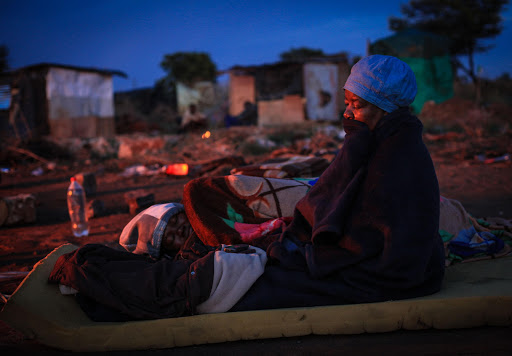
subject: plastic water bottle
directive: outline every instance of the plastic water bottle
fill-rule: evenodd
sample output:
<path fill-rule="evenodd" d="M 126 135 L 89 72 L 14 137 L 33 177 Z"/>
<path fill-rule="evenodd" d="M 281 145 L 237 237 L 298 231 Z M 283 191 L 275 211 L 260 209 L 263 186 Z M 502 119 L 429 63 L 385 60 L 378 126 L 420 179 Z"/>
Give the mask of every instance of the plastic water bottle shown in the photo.
<path fill-rule="evenodd" d="M 82 187 L 76 180 L 75 177 L 70 178 L 71 183 L 68 188 L 67 193 L 67 198 L 68 210 L 71 221 L 71 225 L 73 233 L 75 237 L 80 237 L 87 236 L 89 232 L 89 226 L 88 219 L 86 213 L 86 201 L 84 189 Z"/>

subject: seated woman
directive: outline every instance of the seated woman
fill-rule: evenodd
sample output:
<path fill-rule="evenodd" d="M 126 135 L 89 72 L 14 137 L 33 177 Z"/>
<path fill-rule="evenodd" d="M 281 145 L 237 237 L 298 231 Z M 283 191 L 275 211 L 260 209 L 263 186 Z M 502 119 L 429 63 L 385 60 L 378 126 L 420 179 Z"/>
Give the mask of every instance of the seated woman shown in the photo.
<path fill-rule="evenodd" d="M 390 56 L 374 55 L 362 59 L 354 66 L 344 87 L 346 108 L 343 123 L 346 134 L 344 145 L 332 163 L 317 180 L 281 179 L 241 176 L 198 178 L 191 181 L 184 187 L 183 208 L 173 209 L 178 231 L 158 232 L 157 247 L 170 246 L 169 250 L 161 253 L 175 256 L 169 259 L 159 259 L 155 262 L 112 252 L 105 247 L 87 245 L 68 255 L 60 257 L 49 280 L 71 286 L 86 295 L 88 303 L 106 305 L 131 318 L 175 317 L 197 313 L 199 305 L 208 301 L 213 294 L 213 277 L 220 246 L 245 243 L 266 252 L 264 271 L 243 296 L 232 303 L 231 311 L 375 302 L 416 297 L 435 293 L 440 289 L 445 269 L 445 251 L 439 232 L 440 199 L 438 182 L 430 155 L 422 140 L 422 124 L 408 109 L 417 92 L 414 73 L 406 63 Z M 176 242 L 192 227 L 192 232 L 178 252 L 179 243 L 163 242 L 168 238 Z M 145 253 L 146 246 L 137 251 L 137 237 L 128 251 Z"/>
<path fill-rule="evenodd" d="M 434 293 L 440 289 L 444 273 L 444 247 L 438 231 L 440 208 L 438 183 L 432 160 L 422 140 L 422 124 L 408 109 L 417 92 L 414 73 L 406 63 L 391 56 L 374 55 L 362 59 L 354 66 L 344 87 L 346 108 L 343 123 L 346 135 L 343 147 L 335 159 L 308 192 L 296 204 L 291 222 L 286 224 L 282 232 L 250 239 L 244 238 L 240 223 L 257 223 L 258 214 L 251 215 L 243 206 L 232 203 L 223 211 L 216 202 L 208 212 L 204 196 L 218 190 L 217 197 L 211 196 L 211 201 L 226 201 L 232 195 L 245 199 L 247 207 L 255 201 L 248 193 L 243 197 L 232 182 L 233 178 L 201 178 L 192 181 L 185 187 L 183 201 L 187 216 L 193 228 L 204 243 L 211 245 L 227 242 L 244 242 L 266 249 L 269 258 L 264 274 L 232 310 L 242 310 L 369 302 L 408 298 Z M 226 194 L 230 189 L 235 194 Z"/>

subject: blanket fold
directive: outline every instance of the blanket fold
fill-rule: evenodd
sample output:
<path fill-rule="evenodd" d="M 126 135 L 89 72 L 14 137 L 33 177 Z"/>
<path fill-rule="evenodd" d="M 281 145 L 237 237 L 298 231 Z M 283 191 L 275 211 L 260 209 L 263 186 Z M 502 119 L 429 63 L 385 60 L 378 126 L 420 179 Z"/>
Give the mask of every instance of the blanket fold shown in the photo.
<path fill-rule="evenodd" d="M 197 306 L 197 312 L 201 314 L 225 312 L 229 310 L 243 296 L 256 280 L 260 277 L 264 270 L 267 259 L 266 252 L 258 248 L 252 248 L 248 245 L 247 248 L 255 251 L 252 253 L 232 253 L 226 252 L 226 245 L 222 245 L 220 249 L 215 252 L 214 263 L 214 272 L 213 283 L 210 297 L 205 301 Z"/>
<path fill-rule="evenodd" d="M 232 169 L 230 173 L 233 175 L 244 175 L 257 176 L 269 178 L 284 178 L 307 177 L 316 177 L 322 174 L 324 170 L 328 167 L 330 162 L 326 159 L 322 157 L 308 156 L 293 156 L 291 157 L 281 157 L 270 159 L 260 163 L 243 166 Z"/>

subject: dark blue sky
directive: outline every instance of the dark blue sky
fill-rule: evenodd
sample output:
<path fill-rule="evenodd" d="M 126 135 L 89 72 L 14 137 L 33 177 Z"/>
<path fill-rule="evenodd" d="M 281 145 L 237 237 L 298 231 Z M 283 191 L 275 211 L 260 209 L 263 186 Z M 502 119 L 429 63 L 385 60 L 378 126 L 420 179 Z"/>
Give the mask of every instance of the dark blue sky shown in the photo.
<path fill-rule="evenodd" d="M 166 73 L 158 66 L 165 55 L 180 51 L 199 51 L 209 53 L 219 70 L 236 65 L 256 65 L 279 61 L 279 54 L 292 48 L 305 47 L 320 49 L 329 54 L 345 51 L 352 55 L 365 55 L 367 40 L 374 41 L 392 34 L 388 29 L 388 16 L 401 16 L 400 4 L 408 2 L 400 0 L 311 1 L 289 0 L 261 1 L 211 0 L 197 1 L 123 0 L 53 1 L 25 0 L 14 1 L 0 0 L 0 42 L 9 48 L 9 64 L 13 68 L 44 62 L 119 70 L 128 74 L 128 79 L 114 77 L 114 91 L 151 86 Z M 476 65 L 481 66 L 483 76 L 494 78 L 506 72 L 512 74 L 512 11 L 509 7 L 504 13 L 504 30 L 500 36 L 490 41 L 496 47 L 487 53 L 475 57 Z"/>

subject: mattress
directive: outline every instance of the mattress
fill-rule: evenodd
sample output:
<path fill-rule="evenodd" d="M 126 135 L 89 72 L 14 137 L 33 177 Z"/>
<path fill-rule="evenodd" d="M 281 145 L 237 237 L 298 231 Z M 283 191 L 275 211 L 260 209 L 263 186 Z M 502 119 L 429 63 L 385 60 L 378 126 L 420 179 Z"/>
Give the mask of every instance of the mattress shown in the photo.
<path fill-rule="evenodd" d="M 0 319 L 12 327 L 22 332 L 28 337 L 48 346 L 70 351 L 95 351 L 159 349 L 233 341 L 302 336 L 309 335 L 379 333 L 399 330 L 444 329 L 466 328 L 484 326 L 512 326 L 512 256 L 458 264 L 448 267 L 441 291 L 432 295 L 412 299 L 374 303 L 235 312 L 197 315 L 177 318 L 126 322 L 95 322 L 89 319 L 72 296 L 62 295 L 57 285 L 48 283 L 47 279 L 58 257 L 79 247 L 71 244 L 66 244 L 57 248 L 42 260 L 38 262 L 9 299 L 0 313 Z"/>

